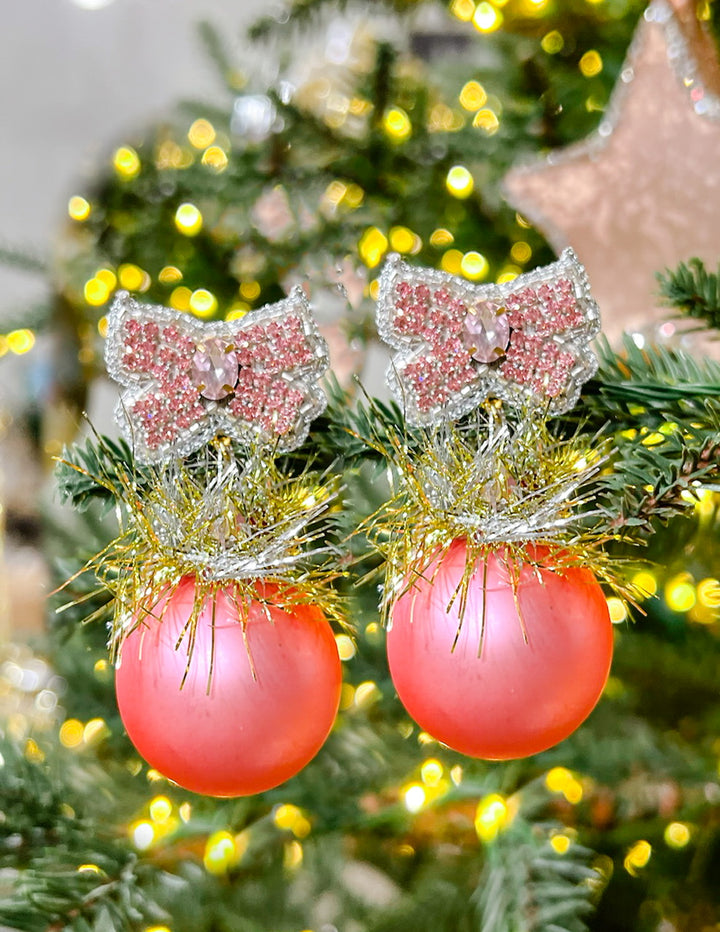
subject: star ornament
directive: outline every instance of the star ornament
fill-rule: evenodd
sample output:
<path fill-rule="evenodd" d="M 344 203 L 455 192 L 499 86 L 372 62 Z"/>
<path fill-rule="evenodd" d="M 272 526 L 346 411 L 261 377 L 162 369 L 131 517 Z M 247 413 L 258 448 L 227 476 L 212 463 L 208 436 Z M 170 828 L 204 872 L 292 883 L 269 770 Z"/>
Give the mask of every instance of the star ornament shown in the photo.
<path fill-rule="evenodd" d="M 300 287 L 287 298 L 233 321 L 205 323 L 163 306 L 139 304 L 126 292 L 118 292 L 109 314 L 105 355 L 108 374 L 125 388 L 114 414 L 139 463 L 151 464 L 189 455 L 220 433 L 242 443 L 258 442 L 274 446 L 280 453 L 298 447 L 306 437 L 312 420 L 324 410 L 327 400 L 318 382 L 328 368 L 328 350 L 312 317 L 308 303 Z"/>
<path fill-rule="evenodd" d="M 695 256 L 715 265 L 720 247 L 720 95 L 720 65 L 714 44 L 697 19 L 694 0 L 677 0 L 671 5 L 663 0 L 653 0 L 639 25 L 603 121 L 593 136 L 567 149 L 553 152 L 540 162 L 511 170 L 504 182 L 506 196 L 512 205 L 543 231 L 557 251 L 571 244 L 586 268 L 593 292 L 602 310 L 604 332 L 614 340 L 625 330 L 639 330 L 668 316 L 657 296 L 656 273 Z"/>
<path fill-rule="evenodd" d="M 590 293 L 587 276 L 572 250 L 566 249 L 558 261 L 503 284 L 475 285 L 461 278 L 433 269 L 413 268 L 394 255 L 386 262 L 380 280 L 377 314 L 378 331 L 385 342 L 397 349 L 388 372 L 388 385 L 403 404 L 406 420 L 414 426 L 432 426 L 462 417 L 491 396 L 514 406 L 540 405 L 552 416 L 570 409 L 576 402 L 581 386 L 597 370 L 597 361 L 588 344 L 600 329 L 598 308 Z"/>

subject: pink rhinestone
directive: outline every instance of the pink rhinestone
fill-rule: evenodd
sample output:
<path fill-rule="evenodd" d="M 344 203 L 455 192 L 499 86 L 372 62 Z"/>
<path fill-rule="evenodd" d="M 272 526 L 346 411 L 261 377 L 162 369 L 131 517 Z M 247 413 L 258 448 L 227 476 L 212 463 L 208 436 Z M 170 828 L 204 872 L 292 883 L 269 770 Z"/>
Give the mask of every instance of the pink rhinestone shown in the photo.
<path fill-rule="evenodd" d="M 471 308 L 465 318 L 462 335 L 463 343 L 471 354 L 472 358 L 482 363 L 490 363 L 504 356 L 510 339 L 510 325 L 508 317 L 503 308 L 497 309 L 488 303 Z"/>
<path fill-rule="evenodd" d="M 211 400 L 219 400 L 233 393 L 238 377 L 238 371 L 239 365 L 236 353 L 228 349 L 226 344 L 219 338 L 211 338 L 199 345 L 193 357 L 191 375 L 194 385 L 202 396 Z"/>

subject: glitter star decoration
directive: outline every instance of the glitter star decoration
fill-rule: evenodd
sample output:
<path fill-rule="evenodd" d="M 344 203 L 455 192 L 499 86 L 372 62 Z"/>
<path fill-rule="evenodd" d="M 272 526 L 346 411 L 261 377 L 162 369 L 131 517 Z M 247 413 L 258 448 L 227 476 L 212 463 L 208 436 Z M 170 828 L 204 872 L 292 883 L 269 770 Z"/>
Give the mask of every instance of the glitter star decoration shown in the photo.
<path fill-rule="evenodd" d="M 596 371 L 597 361 L 588 344 L 599 330 L 599 311 L 590 293 L 585 272 L 571 249 L 566 250 L 558 261 L 503 284 L 474 285 L 461 278 L 433 269 L 413 268 L 394 255 L 387 261 L 380 279 L 377 320 L 380 337 L 397 350 L 388 373 L 389 387 L 402 402 L 408 423 L 418 426 L 429 426 L 458 419 L 491 396 L 518 407 L 537 404 L 554 416 L 573 407 L 583 383 Z"/>
<path fill-rule="evenodd" d="M 654 326 L 667 315 L 657 296 L 656 273 L 696 256 L 715 266 L 720 240 L 720 174 L 717 169 L 720 138 L 720 65 L 714 44 L 696 16 L 695 2 L 653 0 L 642 18 L 605 115 L 596 133 L 585 141 L 553 153 L 539 163 L 512 170 L 505 180 L 506 196 L 513 206 L 541 229 L 558 251 L 571 244 L 586 268 L 593 292 L 602 310 L 604 332 L 613 340 L 624 330 L 640 330 Z"/>
<path fill-rule="evenodd" d="M 139 463 L 158 463 L 189 455 L 220 433 L 242 443 L 257 442 L 271 445 L 280 452 L 296 448 L 304 441 L 311 421 L 324 410 L 327 400 L 317 381 L 328 370 L 328 348 L 319 333 L 302 290 L 296 287 L 288 298 L 232 321 L 204 323 L 163 306 L 139 304 L 126 291 L 117 294 L 109 314 L 105 355 L 108 374 L 124 387 L 115 415 Z"/>

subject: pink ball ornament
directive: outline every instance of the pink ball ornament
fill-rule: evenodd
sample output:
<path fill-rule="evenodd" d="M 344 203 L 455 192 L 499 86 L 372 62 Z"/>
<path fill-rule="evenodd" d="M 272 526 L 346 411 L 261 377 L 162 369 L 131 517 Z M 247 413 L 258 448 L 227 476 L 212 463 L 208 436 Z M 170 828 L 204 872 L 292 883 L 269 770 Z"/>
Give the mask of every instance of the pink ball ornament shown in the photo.
<path fill-rule="evenodd" d="M 508 567 L 501 552 L 478 560 L 471 576 L 462 623 L 459 614 L 459 596 L 446 611 L 465 569 L 466 543 L 458 538 L 392 606 L 387 642 L 390 672 L 401 701 L 418 724 L 436 739 L 471 757 L 500 760 L 525 757 L 547 749 L 566 738 L 585 720 L 599 699 L 608 676 L 612 658 L 613 634 L 606 599 L 592 572 L 577 566 L 554 571 L 547 547 L 527 547 L 535 566 Z M 457 645 L 451 648 L 460 626 Z"/>
<path fill-rule="evenodd" d="M 332 727 L 339 704 L 341 684 L 341 665 L 332 629 L 318 606 L 302 604 L 283 607 L 272 605 L 273 587 L 264 588 L 265 605 L 253 600 L 242 617 L 232 596 L 232 584 L 207 597 L 200 610 L 188 675 L 180 689 L 188 660 L 188 623 L 195 598 L 195 579 L 185 576 L 176 588 L 160 596 L 151 613 L 138 614 L 139 625 L 122 644 L 116 678 L 116 694 L 121 717 L 133 744 L 150 765 L 175 782 L 193 792 L 222 797 L 249 795 L 267 790 L 292 777 L 316 755 Z"/>

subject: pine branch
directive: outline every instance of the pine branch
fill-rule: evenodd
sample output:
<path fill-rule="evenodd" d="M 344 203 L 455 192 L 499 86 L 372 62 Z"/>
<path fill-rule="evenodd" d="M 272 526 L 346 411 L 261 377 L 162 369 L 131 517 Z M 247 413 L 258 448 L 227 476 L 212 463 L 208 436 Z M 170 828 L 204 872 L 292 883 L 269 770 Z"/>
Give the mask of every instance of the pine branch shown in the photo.
<path fill-rule="evenodd" d="M 253 40 L 270 38 L 281 30 L 287 30 L 288 26 L 298 29 L 308 29 L 327 8 L 335 14 L 343 12 L 353 4 L 353 0 L 294 0 L 290 7 L 283 10 L 282 16 L 265 16 L 255 21 L 248 29 L 248 37 Z M 399 14 L 406 13 L 417 7 L 417 0 L 365 0 L 365 8 L 375 5 L 386 11 L 390 11 Z"/>
<path fill-rule="evenodd" d="M 681 262 L 675 271 L 667 270 L 657 276 L 661 294 L 667 303 L 679 310 L 683 316 L 703 321 L 704 328 L 720 329 L 720 265 L 717 273 L 708 273 L 701 259 L 693 258 L 688 264 Z"/>
<path fill-rule="evenodd" d="M 45 260 L 28 250 L 20 249 L 16 247 L 0 246 L 0 264 L 6 265 L 19 271 L 46 276 L 49 272 L 48 266 Z"/>

